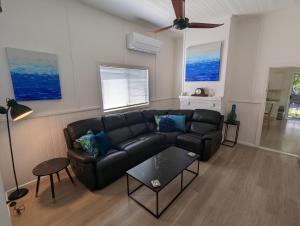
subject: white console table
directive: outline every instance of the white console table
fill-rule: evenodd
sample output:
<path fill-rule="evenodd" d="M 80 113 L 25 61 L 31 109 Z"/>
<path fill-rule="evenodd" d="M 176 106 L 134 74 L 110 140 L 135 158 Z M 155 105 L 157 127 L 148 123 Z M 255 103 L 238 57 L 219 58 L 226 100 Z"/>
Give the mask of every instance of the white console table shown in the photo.
<path fill-rule="evenodd" d="M 180 102 L 180 108 L 183 109 L 206 109 L 218 111 L 222 114 L 224 114 L 224 111 L 222 103 L 222 97 L 205 97 L 187 96 L 179 96 Z"/>

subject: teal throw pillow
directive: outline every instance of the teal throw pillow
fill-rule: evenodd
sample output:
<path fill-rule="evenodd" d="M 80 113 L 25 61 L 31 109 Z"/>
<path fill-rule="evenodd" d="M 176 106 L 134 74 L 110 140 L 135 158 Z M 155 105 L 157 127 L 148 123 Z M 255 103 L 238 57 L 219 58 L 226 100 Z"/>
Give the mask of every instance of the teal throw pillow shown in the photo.
<path fill-rule="evenodd" d="M 175 126 L 177 130 L 185 132 L 185 128 L 186 130 L 185 126 L 186 116 L 184 115 L 168 115 L 168 118 L 172 119 L 175 123 Z"/>
<path fill-rule="evenodd" d="M 112 146 L 108 138 L 108 137 L 104 131 L 103 131 L 99 132 L 99 133 L 95 135 L 96 143 L 98 149 L 101 155 L 105 155 L 110 150 Z"/>
<path fill-rule="evenodd" d="M 92 131 L 88 131 L 87 134 L 84 135 L 75 141 L 79 142 L 83 150 L 90 155 L 94 157 L 97 157 L 99 153 L 99 150 L 98 150 L 96 141 L 95 136 Z"/>

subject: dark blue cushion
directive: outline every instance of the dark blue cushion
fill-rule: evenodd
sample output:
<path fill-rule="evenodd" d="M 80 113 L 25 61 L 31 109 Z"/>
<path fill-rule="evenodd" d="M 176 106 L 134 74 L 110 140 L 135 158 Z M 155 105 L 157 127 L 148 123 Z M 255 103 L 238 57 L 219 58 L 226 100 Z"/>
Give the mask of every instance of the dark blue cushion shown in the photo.
<path fill-rule="evenodd" d="M 104 131 L 103 131 L 99 132 L 99 133 L 95 135 L 96 145 L 99 151 L 100 155 L 104 155 L 110 150 L 112 146 L 108 138 L 108 137 Z"/>
<path fill-rule="evenodd" d="M 172 132 L 176 131 L 176 126 L 174 120 L 171 119 L 167 117 L 161 117 L 159 123 L 159 132 Z"/>

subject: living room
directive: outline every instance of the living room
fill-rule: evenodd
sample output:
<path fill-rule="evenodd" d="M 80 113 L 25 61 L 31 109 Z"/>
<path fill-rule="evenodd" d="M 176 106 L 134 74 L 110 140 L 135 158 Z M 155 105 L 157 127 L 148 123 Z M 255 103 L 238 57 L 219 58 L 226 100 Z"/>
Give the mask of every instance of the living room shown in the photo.
<path fill-rule="evenodd" d="M 2 0 L 0 18 L 0 103 L 1 109 L 0 122 L 0 168 L 1 226 L 20 225 L 210 225 L 300 225 L 299 213 L 300 167 L 297 161 L 300 150 L 294 150 L 294 156 L 287 155 L 278 150 L 260 148 L 266 102 L 270 68 L 299 67 L 300 34 L 299 19 L 300 4 L 295 0 L 267 1 L 242 0 L 230 2 L 200 0 L 173 1 L 93 0 Z M 82 120 L 103 117 L 99 122 L 91 121 L 90 128 L 84 128 L 84 135 L 90 130 L 104 131 L 109 136 L 120 138 L 125 135 L 124 129 L 116 135 L 111 135 L 112 130 L 127 127 L 131 130 L 133 125 L 144 123 L 149 131 L 149 122 L 156 129 L 155 115 L 185 115 L 187 133 L 193 126 L 194 133 L 204 129 L 209 124 L 213 124 L 216 136 L 208 139 L 209 147 L 208 155 L 196 151 L 196 157 L 190 156 L 190 161 L 195 159 L 190 170 L 199 173 L 194 174 L 184 169 L 184 190 L 175 201 L 182 177 L 177 177 L 162 191 L 161 200 L 156 200 L 152 190 L 143 186 L 134 198 L 147 205 L 152 214 L 129 197 L 127 191 L 126 174 L 138 164 L 159 154 L 160 150 L 140 156 L 114 178 L 116 168 L 124 163 L 121 156 L 115 157 L 121 161 L 115 163 L 103 177 L 109 176 L 102 188 L 90 189 L 87 184 L 93 180 L 79 173 L 79 168 L 74 165 L 63 130 L 73 123 Z M 35 59 L 34 70 L 42 60 L 50 60 L 58 77 L 54 96 L 40 97 L 40 93 L 29 96 L 35 87 L 28 88 L 23 82 L 22 96 L 17 90 L 19 80 L 13 78 L 14 63 L 20 64 L 20 57 L 26 63 Z M 125 95 L 116 85 L 104 85 L 104 74 L 115 68 L 142 73 L 142 86 L 143 98 L 127 107 L 118 104 Z M 210 80 L 193 81 L 188 79 L 186 72 L 187 60 L 190 55 L 202 48 L 214 48 L 219 55 L 218 75 Z M 206 151 L 205 134 L 186 140 L 185 134 L 172 137 L 175 141 L 156 141 L 172 148 L 185 149 L 190 153 L 194 148 Z M 233 105 L 236 106 L 236 118 L 240 123 L 237 142 L 233 148 L 222 145 L 219 136 L 223 139 L 226 124 L 221 120 L 227 121 Z M 70 177 L 65 169 L 60 174 L 60 183 L 54 169 L 53 195 L 50 177 L 33 170 L 43 162 L 54 158 L 66 158 L 72 162 L 60 162 L 70 173 Z M 128 49 L 129 35 L 156 43 L 155 54 Z M 212 28 L 187 28 L 191 24 L 173 22 L 175 18 L 189 18 L 191 23 L 196 22 L 213 24 Z M 9 200 L 9 196 L 19 187 L 29 189 L 22 198 Z M 24 106 L 31 114 L 17 121 L 17 115 L 12 114 Z M 109 116 L 119 113 L 126 118 L 126 126 Z M 228 138 L 235 139 L 235 125 L 229 125 Z M 159 211 L 166 210 L 155 218 L 155 201 L 161 201 Z M 171 25 L 173 27 L 157 33 L 157 29 Z M 131 178 L 130 185 L 133 191 L 137 182 Z M 133 110 L 140 113 L 132 116 L 125 114 Z M 40 187 L 36 197 L 37 182 L 41 176 Z M 214 112 L 198 111 L 194 109 L 210 109 Z M 163 178 L 157 181 L 164 187 Z M 150 121 L 146 121 L 148 112 L 151 116 Z M 176 15 L 185 11 L 185 17 Z M 154 144 L 153 150 L 160 146 Z M 171 200 L 172 204 L 164 209 Z"/>

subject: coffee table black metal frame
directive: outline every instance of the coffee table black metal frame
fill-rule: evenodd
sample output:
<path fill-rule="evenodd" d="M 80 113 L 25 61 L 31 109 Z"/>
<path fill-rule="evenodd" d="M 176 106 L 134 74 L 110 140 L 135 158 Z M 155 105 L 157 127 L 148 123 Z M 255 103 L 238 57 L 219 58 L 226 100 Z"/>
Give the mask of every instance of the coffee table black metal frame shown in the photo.
<path fill-rule="evenodd" d="M 169 182 L 166 186 L 162 187 L 160 190 L 156 191 L 155 188 L 147 185 L 143 182 L 136 178 L 126 172 L 127 182 L 127 191 L 128 197 L 129 197 L 146 210 L 154 216 L 154 217 L 159 218 L 168 208 L 178 197 L 193 181 L 199 174 L 199 162 L 201 162 L 197 159 L 195 159 L 192 163 L 185 168 L 179 173 L 175 175 L 174 176 Z M 166 207 L 164 207 L 160 212 L 159 209 L 159 192 L 165 188 L 168 185 L 176 178 L 177 178 L 180 174 L 181 176 L 181 188 L 179 193 L 177 193 L 175 197 L 168 203 Z M 154 212 L 132 196 L 132 194 L 136 192 L 138 190 L 144 186 L 145 186 L 147 187 L 156 194 L 156 212 Z M 184 171 L 194 174 L 194 175 L 190 181 L 184 186 L 183 185 L 183 175 Z M 129 177 L 130 177 L 141 183 L 139 186 L 130 191 Z M 197 170 L 196 172 L 189 169 L 188 169 L 196 160 L 197 162 Z"/>

